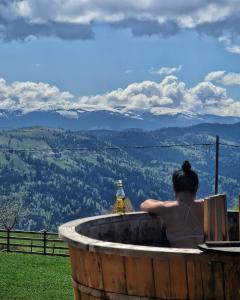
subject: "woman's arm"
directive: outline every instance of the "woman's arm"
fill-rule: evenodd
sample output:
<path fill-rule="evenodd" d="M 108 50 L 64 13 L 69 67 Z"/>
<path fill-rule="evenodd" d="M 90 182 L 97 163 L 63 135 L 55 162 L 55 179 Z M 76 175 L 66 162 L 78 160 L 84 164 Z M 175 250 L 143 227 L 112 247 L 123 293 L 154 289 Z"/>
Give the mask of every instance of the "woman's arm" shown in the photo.
<path fill-rule="evenodd" d="M 144 201 L 140 206 L 141 211 L 143 211 L 158 215 L 161 215 L 166 208 L 176 206 L 177 202 L 175 201 L 161 201 L 152 199 L 148 199 Z"/>

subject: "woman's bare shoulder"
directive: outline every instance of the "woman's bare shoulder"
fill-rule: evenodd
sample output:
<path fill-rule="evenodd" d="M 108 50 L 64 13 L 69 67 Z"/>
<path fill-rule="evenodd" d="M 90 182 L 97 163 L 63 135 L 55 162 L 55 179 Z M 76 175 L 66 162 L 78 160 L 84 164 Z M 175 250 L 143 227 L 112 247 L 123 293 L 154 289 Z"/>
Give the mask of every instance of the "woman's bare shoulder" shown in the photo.
<path fill-rule="evenodd" d="M 142 203 L 140 207 L 142 211 L 144 211 L 156 214 L 160 214 L 167 209 L 170 208 L 177 206 L 179 204 L 175 201 L 163 201 L 151 199 L 147 199 Z"/>
<path fill-rule="evenodd" d="M 168 200 L 166 201 L 162 201 L 162 205 L 165 207 L 173 207 L 178 206 L 178 202 L 173 200 L 174 201 Z"/>

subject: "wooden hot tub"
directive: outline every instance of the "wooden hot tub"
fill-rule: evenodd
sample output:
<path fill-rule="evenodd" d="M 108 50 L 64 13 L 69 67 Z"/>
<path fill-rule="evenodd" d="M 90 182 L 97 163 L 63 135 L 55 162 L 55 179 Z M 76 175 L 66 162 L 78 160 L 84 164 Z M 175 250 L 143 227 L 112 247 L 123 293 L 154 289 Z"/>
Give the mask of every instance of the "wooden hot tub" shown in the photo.
<path fill-rule="evenodd" d="M 160 219 L 152 217 L 145 213 L 133 213 L 124 215 L 110 215 L 87 218 L 66 223 L 59 228 L 60 237 L 68 243 L 71 260 L 73 284 L 76 300 L 85 299 L 92 300 L 96 299 L 129 300 L 152 299 L 192 299 L 196 300 L 205 299 L 224 299 L 235 300 L 240 299 L 240 258 L 239 253 L 231 254 L 206 253 L 196 249 L 168 248 L 164 231 Z"/>

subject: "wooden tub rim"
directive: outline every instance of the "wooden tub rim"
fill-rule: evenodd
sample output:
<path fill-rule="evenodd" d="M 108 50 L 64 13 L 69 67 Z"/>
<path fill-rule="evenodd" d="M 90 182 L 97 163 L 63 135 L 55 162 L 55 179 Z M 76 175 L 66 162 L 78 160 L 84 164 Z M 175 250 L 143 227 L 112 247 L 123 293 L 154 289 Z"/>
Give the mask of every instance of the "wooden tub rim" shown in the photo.
<path fill-rule="evenodd" d="M 179 256 L 183 257 L 184 256 L 188 257 L 189 256 L 203 254 L 203 251 L 198 249 L 186 248 L 181 248 L 159 247 L 138 245 L 117 243 L 99 240 L 88 237 L 77 232 L 78 228 L 84 224 L 95 221 L 100 222 L 100 223 L 105 221 L 112 222 L 110 221 L 116 222 L 116 218 L 119 218 L 119 222 L 129 220 L 132 218 L 146 218 L 146 214 L 149 215 L 148 213 L 140 212 L 134 213 L 129 213 L 122 215 L 114 214 L 97 216 L 84 218 L 71 221 L 64 224 L 59 227 L 59 237 L 66 242 L 67 242 L 70 247 L 78 248 L 86 251 L 125 256 L 144 257 L 153 257 L 151 258 L 160 257 Z"/>

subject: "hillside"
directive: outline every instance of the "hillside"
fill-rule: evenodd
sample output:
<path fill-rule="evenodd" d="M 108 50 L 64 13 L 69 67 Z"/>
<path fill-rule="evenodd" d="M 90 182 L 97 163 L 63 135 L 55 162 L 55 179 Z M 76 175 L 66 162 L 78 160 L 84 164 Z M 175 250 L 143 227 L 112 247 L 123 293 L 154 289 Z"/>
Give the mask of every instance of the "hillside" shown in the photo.
<path fill-rule="evenodd" d="M 0 193 L 6 195 L 18 194 L 23 198 L 25 205 L 28 209 L 28 213 L 20 224 L 20 228 L 38 230 L 44 228 L 51 230 L 56 230 L 58 225 L 71 219 L 109 212 L 115 200 L 115 180 L 124 179 L 126 195 L 130 198 L 136 210 L 145 198 L 171 199 L 173 195 L 171 187 L 171 173 L 186 159 L 191 161 L 194 169 L 199 172 L 201 186 L 200 184 L 199 198 L 213 193 L 214 163 L 214 147 L 203 146 L 195 147 L 153 148 L 139 149 L 128 147 L 135 145 L 154 145 L 174 143 L 180 144 L 191 143 L 213 143 L 215 139 L 215 134 L 219 132 L 222 137 L 222 142 L 227 143 L 239 142 L 240 123 L 231 125 L 198 125 L 187 128 L 171 128 L 148 132 L 133 130 L 119 132 L 111 131 L 96 131 L 72 132 L 61 129 L 39 128 L 27 128 L 0 132 L 0 147 L 9 149 L 0 151 Z M 220 191 L 228 194 L 228 204 L 230 208 L 236 200 L 240 190 L 240 171 L 235 167 L 240 165 L 240 154 L 238 148 L 227 148 L 222 146 L 220 164 Z M 105 148 L 119 146 L 118 150 Z M 16 152 L 10 149 L 19 149 Z M 29 151 L 20 151 L 27 148 Z"/>

